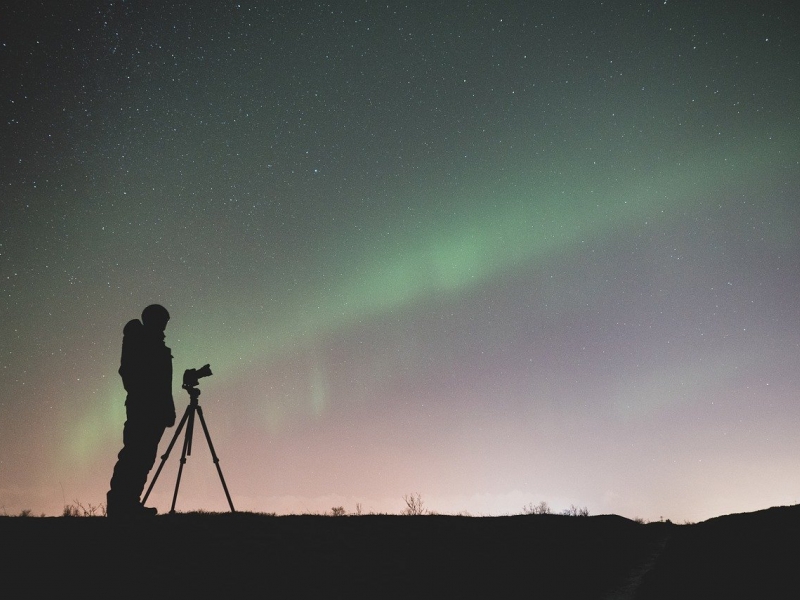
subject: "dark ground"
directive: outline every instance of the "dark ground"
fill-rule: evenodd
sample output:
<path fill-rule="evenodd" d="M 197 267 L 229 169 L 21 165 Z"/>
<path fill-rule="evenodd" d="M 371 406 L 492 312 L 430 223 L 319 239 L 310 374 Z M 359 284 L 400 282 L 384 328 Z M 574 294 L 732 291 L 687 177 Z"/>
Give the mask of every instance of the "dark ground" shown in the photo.
<path fill-rule="evenodd" d="M 668 542 L 654 567 L 645 577 L 638 591 L 637 600 L 698 599 L 764 599 L 775 600 L 800 598 L 800 506 L 773 508 L 753 513 L 736 514 L 715 518 L 695 525 L 674 527 Z"/>
<path fill-rule="evenodd" d="M 675 526 L 667 523 L 639 524 L 617 516 L 576 517 L 541 515 L 503 517 L 407 516 L 270 516 L 247 513 L 227 514 L 179 514 L 123 523 L 103 518 L 58 517 L 42 518 L 0 517 L 0 593 L 7 598 L 38 597 L 54 593 L 64 597 L 129 597 L 146 595 L 181 598 L 190 595 L 236 597 L 357 597 L 454 598 L 458 597 L 595 598 L 633 598 L 617 592 L 664 546 L 634 597 L 644 600 L 667 598 L 774 598 L 798 596 L 800 506 L 713 519 L 697 525 Z M 792 586 L 794 594 L 781 596 L 782 583 Z"/>

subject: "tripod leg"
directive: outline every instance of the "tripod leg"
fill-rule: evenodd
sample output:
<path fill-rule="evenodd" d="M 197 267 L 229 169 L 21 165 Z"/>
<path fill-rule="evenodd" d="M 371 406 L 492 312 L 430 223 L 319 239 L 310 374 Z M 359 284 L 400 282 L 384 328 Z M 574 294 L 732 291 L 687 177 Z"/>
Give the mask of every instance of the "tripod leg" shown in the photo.
<path fill-rule="evenodd" d="M 195 411 L 192 411 L 189 418 L 187 429 L 187 443 L 186 456 L 191 456 L 192 448 L 193 434 L 195 415 Z"/>
<path fill-rule="evenodd" d="M 234 507 L 227 487 L 219 464 L 219 460 L 215 452 L 207 426 L 203 414 L 202 409 L 198 404 L 197 410 L 211 454 L 222 484 L 225 494 L 231 510 L 231 512 L 236 512 Z"/>
<path fill-rule="evenodd" d="M 190 413 L 182 450 L 173 498 L 170 513 L 174 513 L 183 468 L 186 462 L 187 451 L 191 443 L 193 425 L 194 421 L 194 410 L 200 407 L 190 404 L 187 408 L 187 415 Z"/>
<path fill-rule="evenodd" d="M 188 406 L 179 424 L 167 449 L 161 458 L 162 458 L 161 462 L 141 502 L 143 506 L 150 495 L 152 489 L 162 470 L 166 461 L 168 458 L 176 441 L 189 417 L 191 406 Z"/>

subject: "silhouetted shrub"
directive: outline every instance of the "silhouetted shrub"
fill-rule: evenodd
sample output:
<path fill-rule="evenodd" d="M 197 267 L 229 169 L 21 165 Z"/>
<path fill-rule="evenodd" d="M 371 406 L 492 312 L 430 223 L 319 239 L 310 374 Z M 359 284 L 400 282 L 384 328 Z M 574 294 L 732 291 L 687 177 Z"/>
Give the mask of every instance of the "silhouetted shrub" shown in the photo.
<path fill-rule="evenodd" d="M 404 495 L 403 498 L 406 504 L 406 508 L 403 512 L 404 515 L 415 516 L 428 514 L 428 510 L 424 508 L 424 503 L 419 493 L 416 494 Z"/>
<path fill-rule="evenodd" d="M 76 500 L 74 500 L 72 504 L 65 505 L 62 512 L 62 517 L 87 517 L 106 516 L 106 508 L 104 504 L 94 505 L 87 503 L 85 506 Z"/>
<path fill-rule="evenodd" d="M 572 516 L 585 517 L 589 516 L 588 508 L 584 507 L 576 507 L 573 503 L 569 508 L 562 511 L 561 515 Z"/>
<path fill-rule="evenodd" d="M 542 501 L 535 506 L 531 503 L 523 507 L 523 513 L 527 515 L 538 515 L 551 514 L 551 510 L 549 506 L 546 501 Z"/>

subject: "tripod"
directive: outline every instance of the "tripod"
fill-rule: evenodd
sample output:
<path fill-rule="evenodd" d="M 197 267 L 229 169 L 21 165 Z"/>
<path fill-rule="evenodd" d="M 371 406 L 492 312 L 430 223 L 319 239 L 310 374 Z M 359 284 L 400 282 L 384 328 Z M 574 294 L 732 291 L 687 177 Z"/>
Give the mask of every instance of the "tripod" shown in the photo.
<path fill-rule="evenodd" d="M 175 507 L 183 468 L 186 461 L 186 457 L 191 455 L 195 412 L 199 417 L 209 448 L 231 511 L 236 513 L 220 467 L 202 411 L 198 401 L 200 390 L 192 385 L 184 383 L 183 387 L 190 396 L 190 401 L 169 445 L 153 478 L 141 503 L 145 503 L 169 456 L 184 426 L 186 425 L 186 431 L 184 439 L 181 457 L 170 513 L 175 513 Z"/>

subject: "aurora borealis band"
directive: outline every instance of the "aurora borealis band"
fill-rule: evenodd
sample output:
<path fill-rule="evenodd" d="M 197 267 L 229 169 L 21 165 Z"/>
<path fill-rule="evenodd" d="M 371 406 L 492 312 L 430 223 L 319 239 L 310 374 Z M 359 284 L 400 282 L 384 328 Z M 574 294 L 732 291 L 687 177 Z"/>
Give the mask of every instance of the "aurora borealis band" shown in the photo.
<path fill-rule="evenodd" d="M 201 402 L 236 509 L 275 512 L 402 511 L 403 495 L 419 492 L 430 509 L 444 513 L 509 514 L 544 499 L 556 510 L 574 505 L 630 517 L 694 520 L 800 501 L 800 303 L 800 31 L 787 2 L 358 2 L 28 2 L 6 11 L 0 38 L 0 149 L 0 511 L 60 514 L 64 502 L 103 503 L 124 423 L 124 391 L 117 373 L 123 325 L 150 303 L 162 303 L 173 315 L 165 335 L 174 356 L 174 394 L 179 415 L 189 400 L 179 386 L 182 370 L 210 363 L 215 375 L 201 381 Z M 185 469 L 178 509 L 226 510 L 227 505 L 205 445 L 197 437 Z M 178 456 L 172 456 L 150 500 L 162 512 L 169 509 Z"/>

